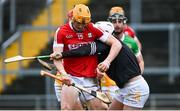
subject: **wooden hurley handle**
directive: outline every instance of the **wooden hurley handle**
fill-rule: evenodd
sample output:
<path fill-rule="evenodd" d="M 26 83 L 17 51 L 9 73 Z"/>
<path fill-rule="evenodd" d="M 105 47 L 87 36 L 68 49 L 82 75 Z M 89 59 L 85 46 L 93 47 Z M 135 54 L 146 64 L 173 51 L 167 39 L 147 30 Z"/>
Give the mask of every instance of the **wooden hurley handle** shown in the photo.
<path fill-rule="evenodd" d="M 40 76 L 48 76 L 52 78 L 56 79 L 62 82 L 62 80 L 56 76 L 48 72 L 41 70 L 40 74 L 42 75 Z"/>

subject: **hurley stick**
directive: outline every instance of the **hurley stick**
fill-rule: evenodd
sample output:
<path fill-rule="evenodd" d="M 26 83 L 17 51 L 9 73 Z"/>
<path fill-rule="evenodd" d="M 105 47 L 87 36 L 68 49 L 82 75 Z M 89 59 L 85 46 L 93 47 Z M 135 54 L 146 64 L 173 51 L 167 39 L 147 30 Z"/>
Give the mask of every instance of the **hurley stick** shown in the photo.
<path fill-rule="evenodd" d="M 50 58 L 50 56 L 48 55 L 42 56 L 28 57 L 24 57 L 20 55 L 17 55 L 19 56 L 15 56 L 10 58 L 5 59 L 4 62 L 7 63 L 18 61 L 25 60 L 36 59 L 40 58 L 38 59 L 46 58 Z"/>
<path fill-rule="evenodd" d="M 81 90 L 99 99 L 105 103 L 108 104 L 112 103 L 111 102 L 110 100 L 105 93 L 91 90 L 87 90 L 87 89 L 81 86 L 74 83 L 72 83 L 71 86 L 73 86 L 79 89 L 80 90 Z M 62 79 L 57 77 L 54 75 L 48 72 L 41 70 L 40 74 L 43 76 L 48 76 L 52 78 L 57 80 L 62 81 Z"/>

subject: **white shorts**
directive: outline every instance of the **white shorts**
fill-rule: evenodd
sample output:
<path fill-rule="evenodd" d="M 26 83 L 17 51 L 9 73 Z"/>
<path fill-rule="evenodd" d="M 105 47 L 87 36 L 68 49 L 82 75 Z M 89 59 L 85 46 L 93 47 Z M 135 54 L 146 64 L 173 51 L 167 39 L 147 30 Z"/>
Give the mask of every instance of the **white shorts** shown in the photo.
<path fill-rule="evenodd" d="M 102 86 L 101 88 L 102 92 L 103 92 L 109 95 L 112 100 L 119 92 L 119 87 L 117 86 Z"/>
<path fill-rule="evenodd" d="M 125 105 L 127 105 L 133 107 L 139 108 L 143 108 L 145 103 L 147 100 L 149 96 L 149 87 L 147 83 L 142 76 L 139 79 L 132 82 L 126 84 L 124 88 L 120 89 L 118 90 L 120 90 L 118 95 L 114 98 L 118 101 L 124 104 Z"/>
<path fill-rule="evenodd" d="M 78 77 L 73 76 L 69 75 L 69 76 L 71 79 L 73 83 L 80 85 L 87 89 L 96 91 L 97 89 L 98 91 L 97 79 L 95 78 Z M 61 97 L 61 95 L 60 97 L 61 93 L 62 85 L 56 82 L 55 81 L 54 85 L 56 96 L 58 100 L 59 102 Z M 82 96 L 83 99 L 85 96 L 85 100 L 89 100 L 95 98 L 89 94 L 85 92 L 83 92 L 83 95 L 80 90 L 81 95 L 79 96 Z"/>
<path fill-rule="evenodd" d="M 62 86 L 63 85 L 55 81 L 54 83 L 55 93 L 58 101 L 60 102 L 60 101 L 61 95 L 60 97 L 61 94 Z"/>

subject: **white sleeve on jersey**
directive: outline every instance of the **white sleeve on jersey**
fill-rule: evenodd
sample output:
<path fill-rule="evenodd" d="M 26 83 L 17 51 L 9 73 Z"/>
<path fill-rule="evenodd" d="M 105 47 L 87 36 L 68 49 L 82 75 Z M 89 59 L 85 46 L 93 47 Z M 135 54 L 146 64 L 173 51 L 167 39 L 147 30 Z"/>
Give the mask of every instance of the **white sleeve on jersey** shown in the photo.
<path fill-rule="evenodd" d="M 99 41 L 106 42 L 110 34 L 111 33 L 105 32 L 103 32 L 103 35 L 98 39 L 101 40 Z"/>
<path fill-rule="evenodd" d="M 57 35 L 60 29 L 61 28 L 58 28 L 55 33 L 54 38 L 53 44 L 53 48 L 62 47 L 64 47 L 64 44 L 61 44 L 57 43 L 57 38 L 58 36 Z"/>
<path fill-rule="evenodd" d="M 100 41 L 105 42 L 106 42 L 106 41 L 109 36 L 111 34 L 105 31 L 101 28 L 93 24 L 94 27 L 100 30 L 103 34 L 99 39 Z"/>

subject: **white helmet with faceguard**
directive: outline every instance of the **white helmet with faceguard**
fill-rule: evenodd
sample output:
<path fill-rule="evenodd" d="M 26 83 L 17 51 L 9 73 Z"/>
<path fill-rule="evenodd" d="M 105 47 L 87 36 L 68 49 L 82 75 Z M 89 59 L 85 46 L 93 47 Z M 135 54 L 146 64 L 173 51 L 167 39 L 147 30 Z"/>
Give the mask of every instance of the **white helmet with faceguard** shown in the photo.
<path fill-rule="evenodd" d="M 98 21 L 100 22 L 96 22 L 95 25 L 97 27 L 111 34 L 112 34 L 113 30 L 114 32 L 114 27 L 112 23 L 107 21 Z"/>

